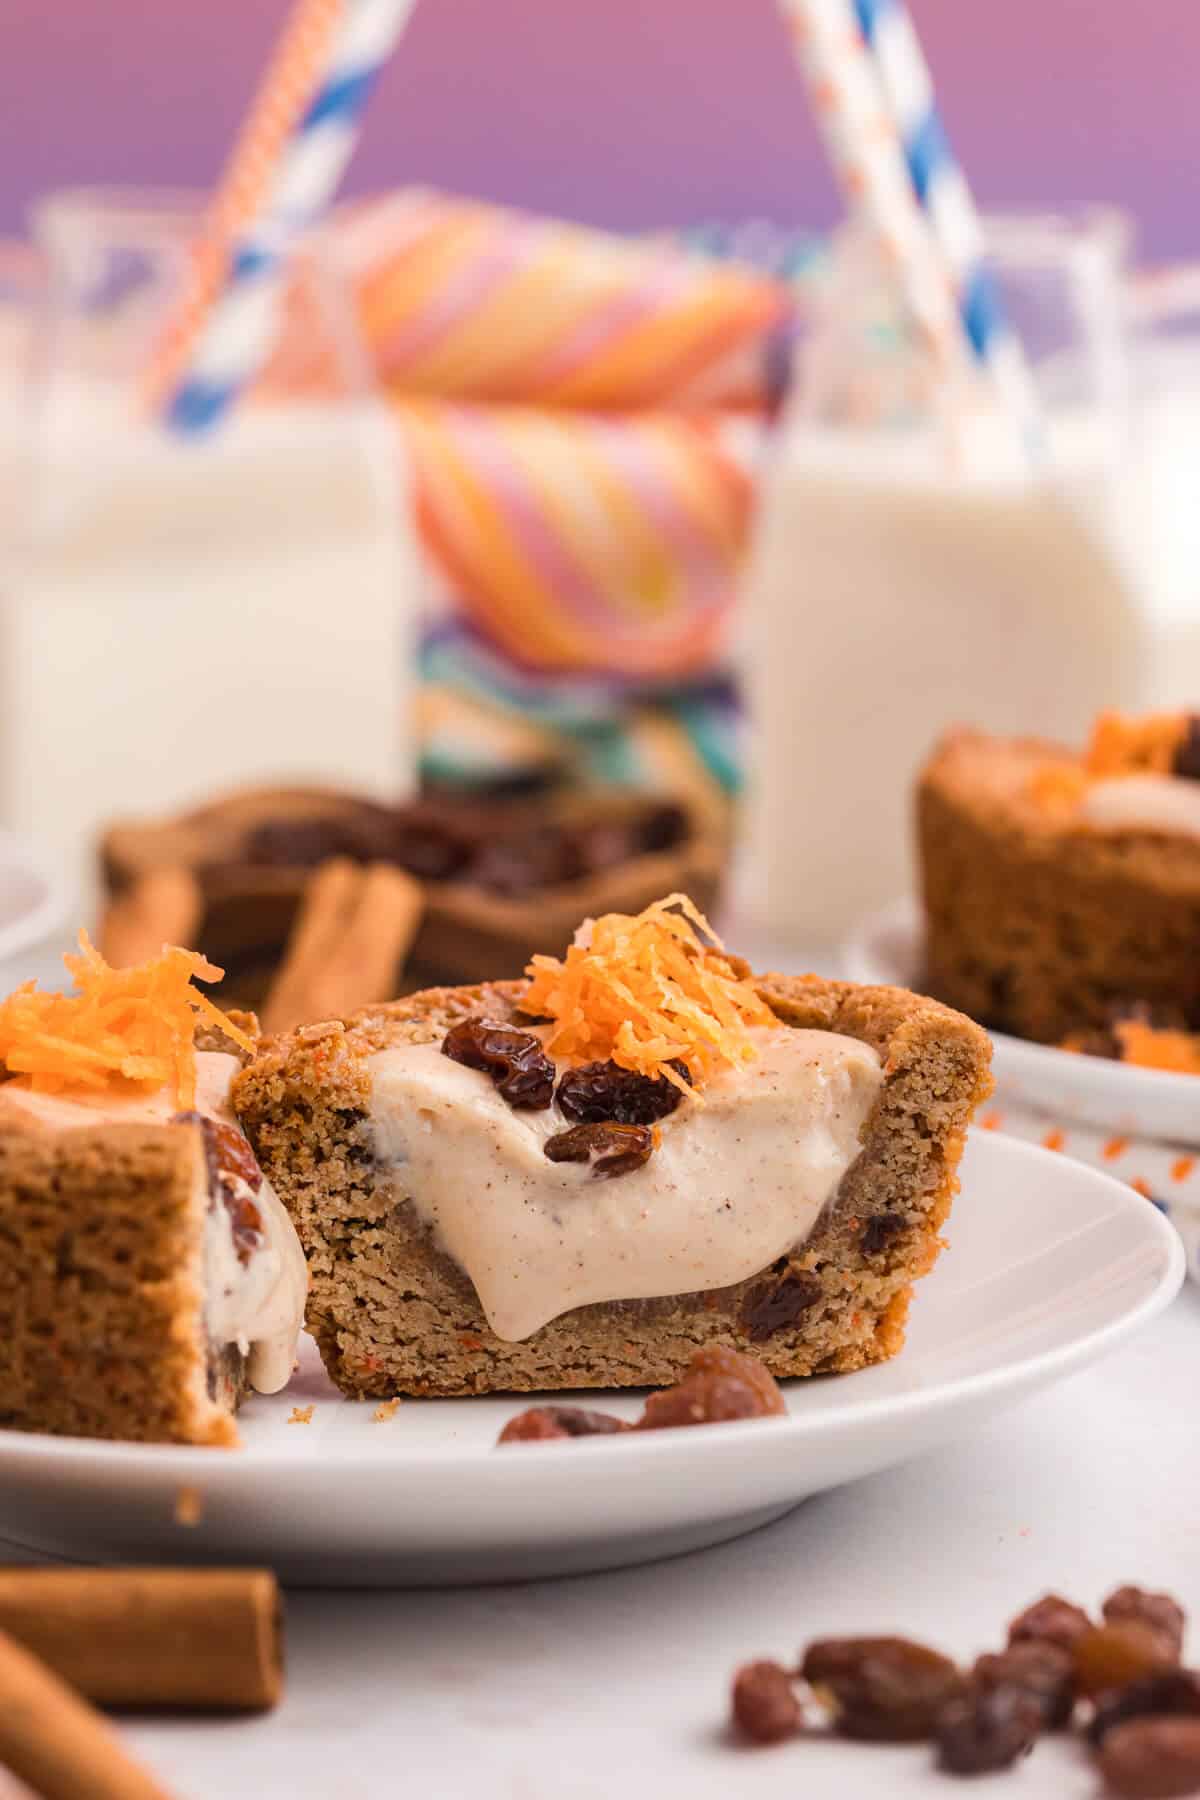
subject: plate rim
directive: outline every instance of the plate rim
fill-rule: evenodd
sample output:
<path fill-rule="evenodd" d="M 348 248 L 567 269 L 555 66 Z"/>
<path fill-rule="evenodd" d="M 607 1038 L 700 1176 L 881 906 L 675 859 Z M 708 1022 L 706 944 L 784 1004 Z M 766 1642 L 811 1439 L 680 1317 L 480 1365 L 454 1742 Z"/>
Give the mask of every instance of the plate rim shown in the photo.
<path fill-rule="evenodd" d="M 1035 1074 L 1039 1068 L 1061 1080 L 1106 1084 L 1120 1093 L 1120 1103 L 1133 1106 L 1139 1097 L 1160 1102 L 1175 1101 L 1182 1105 L 1200 1098 L 1200 1077 L 1177 1072 L 1151 1069 L 1095 1057 L 1081 1058 L 1080 1054 L 987 1028 L 997 1053 L 1008 1062 L 1019 1058 L 1023 1073 Z M 848 979 L 870 985 L 897 985 L 885 980 L 876 946 L 883 935 L 902 932 L 916 943 L 921 939 L 922 915 L 918 899 L 907 895 L 868 915 L 847 939 L 840 950 L 840 962 Z"/>
<path fill-rule="evenodd" d="M 1125 1211 L 1145 1228 L 1145 1248 L 1161 1250 L 1164 1263 L 1152 1287 L 1132 1306 L 1078 1337 L 992 1368 L 895 1395 L 874 1396 L 860 1402 L 849 1399 L 817 1415 L 790 1414 L 778 1419 L 778 1429 L 796 1449 L 810 1440 L 952 1408 L 968 1394 L 985 1397 L 1005 1388 L 1019 1389 L 1035 1373 L 1041 1386 L 1104 1354 L 1164 1310 L 1177 1295 L 1186 1277 L 1187 1255 L 1177 1232 L 1161 1212 L 1126 1184 L 1105 1172 L 1019 1140 L 972 1127 L 967 1142 L 979 1156 L 1053 1165 L 1058 1173 L 1106 1190 L 1117 1211 Z M 133 1443 L 0 1429 L 0 1469 L 44 1464 L 90 1468 L 97 1476 L 123 1472 L 149 1479 L 204 1470 L 238 1485 L 238 1476 L 311 1468 L 317 1460 L 315 1448 L 303 1444 L 243 1445 L 229 1456 L 211 1447 Z M 445 1445 L 380 1453 L 355 1447 L 339 1448 L 330 1463 L 341 1473 L 367 1472 L 386 1478 L 411 1474 L 415 1469 L 455 1471 L 479 1465 L 514 1470 L 490 1479 L 520 1481 L 522 1471 L 541 1468 L 562 1454 L 557 1443 L 527 1443 L 519 1457 L 492 1459 L 493 1445 Z M 654 1463 L 716 1454 L 736 1457 L 749 1441 L 758 1441 L 762 1420 L 729 1421 L 717 1436 L 676 1431 L 575 1440 L 574 1456 L 607 1456 Z M 639 1390 L 587 1390 L 596 1397 Z"/>

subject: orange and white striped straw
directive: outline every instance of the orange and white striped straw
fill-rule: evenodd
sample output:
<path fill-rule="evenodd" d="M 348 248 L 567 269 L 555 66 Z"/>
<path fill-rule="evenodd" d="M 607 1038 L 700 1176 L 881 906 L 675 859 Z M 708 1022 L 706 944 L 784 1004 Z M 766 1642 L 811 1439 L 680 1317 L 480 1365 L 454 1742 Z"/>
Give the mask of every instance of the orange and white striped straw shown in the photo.
<path fill-rule="evenodd" d="M 146 378 L 146 399 L 152 410 L 164 402 L 178 378 L 225 283 L 239 237 L 261 207 L 276 174 L 281 155 L 302 118 L 329 57 L 334 38 L 344 14 L 344 0 L 297 0 L 235 141 L 208 212 L 194 254 L 188 281 L 167 323 Z"/>

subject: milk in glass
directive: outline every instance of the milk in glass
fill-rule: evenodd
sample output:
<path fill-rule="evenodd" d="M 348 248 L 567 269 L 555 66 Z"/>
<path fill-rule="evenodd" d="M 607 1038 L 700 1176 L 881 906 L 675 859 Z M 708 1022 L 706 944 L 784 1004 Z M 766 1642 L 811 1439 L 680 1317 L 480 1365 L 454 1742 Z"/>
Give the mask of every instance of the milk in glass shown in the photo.
<path fill-rule="evenodd" d="M 745 675 L 757 751 L 748 808 L 749 864 L 755 910 L 775 934 L 815 944 L 839 940 L 864 913 L 912 889 L 910 819 L 914 776 L 940 732 L 958 722 L 994 731 L 1080 739 L 1098 708 L 1142 703 L 1147 631 L 1129 560 L 1120 475 L 1121 438 L 1111 415 L 1078 401 L 1046 409 L 1043 441 L 1031 457 L 1004 422 L 985 414 L 958 422 L 951 443 L 945 420 L 912 412 L 866 422 L 812 416 L 803 394 L 770 459 L 746 584 Z"/>
<path fill-rule="evenodd" d="M 106 277 L 96 242 L 70 239 L 68 316 L 52 321 L 30 433 L 30 506 L 13 545 L 0 610 L 0 819 L 55 855 L 87 902 L 95 834 L 110 819 L 184 807 L 242 783 L 333 783 L 386 798 L 405 791 L 413 768 L 408 716 L 412 627 L 422 573 L 393 425 L 364 382 L 306 398 L 285 396 L 238 405 L 213 432 L 194 440 L 172 437 L 138 403 L 138 370 L 149 341 L 136 262 L 128 290 L 90 300 L 86 284 Z"/>

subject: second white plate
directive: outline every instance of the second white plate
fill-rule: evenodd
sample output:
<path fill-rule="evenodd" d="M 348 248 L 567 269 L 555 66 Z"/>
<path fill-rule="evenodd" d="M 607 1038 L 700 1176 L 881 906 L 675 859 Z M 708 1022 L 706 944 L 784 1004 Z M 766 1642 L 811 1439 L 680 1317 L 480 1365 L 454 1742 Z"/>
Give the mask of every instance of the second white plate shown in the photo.
<path fill-rule="evenodd" d="M 1165 1306 L 1182 1283 L 1184 1258 L 1178 1237 L 1158 1212 L 1122 1183 L 1070 1160 L 985 1131 L 968 1143 L 945 1251 L 932 1275 L 918 1285 L 905 1349 L 894 1361 L 858 1374 L 787 1383 L 788 1417 L 693 1429 L 495 1448 L 501 1425 L 530 1400 L 512 1396 L 403 1404 L 382 1420 L 371 1403 L 347 1403 L 328 1384 L 312 1349 L 287 1393 L 251 1400 L 241 1417 L 245 1448 L 236 1453 L 56 1439 L 0 1430 L 0 1537 L 53 1556 L 84 1560 L 250 1562 L 271 1565 L 289 1582 L 319 1585 L 434 1585 L 527 1578 L 616 1567 L 718 1543 L 770 1520 L 808 1496 L 928 1451 L 1108 1351 Z M 629 1393 L 578 1396 L 582 1403 L 633 1417 L 641 1400 Z"/>
<path fill-rule="evenodd" d="M 1062 1050 L 993 1032 L 994 1068 L 999 1093 L 1012 1102 L 1109 1132 L 1164 1140 L 1200 1148 L 1200 1077 L 1148 1069 Z M 921 914 L 915 900 L 899 901 L 868 919 L 843 948 L 841 971 L 850 980 L 920 989 L 923 957 Z"/>

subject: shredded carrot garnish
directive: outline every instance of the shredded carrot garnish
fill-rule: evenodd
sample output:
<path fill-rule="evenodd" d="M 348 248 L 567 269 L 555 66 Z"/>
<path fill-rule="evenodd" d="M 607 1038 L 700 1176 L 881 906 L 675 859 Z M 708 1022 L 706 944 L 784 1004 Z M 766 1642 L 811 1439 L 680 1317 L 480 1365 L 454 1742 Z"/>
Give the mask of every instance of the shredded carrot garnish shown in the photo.
<path fill-rule="evenodd" d="M 1084 760 L 1087 773 L 1094 778 L 1141 773 L 1171 774 L 1175 752 L 1188 736 L 1188 719 L 1185 713 L 1152 714 L 1141 718 L 1129 718 L 1115 711 L 1106 711 L 1097 716 Z"/>
<path fill-rule="evenodd" d="M 1027 787 L 1033 801 L 1049 813 L 1066 814 L 1076 812 L 1089 785 L 1093 782 L 1135 775 L 1173 773 L 1175 754 L 1188 737 L 1189 721 L 1185 713 L 1159 713 L 1133 719 L 1110 709 L 1097 715 L 1087 747 L 1078 763 L 1050 762 L 1034 770 Z"/>
<path fill-rule="evenodd" d="M 1070 764 L 1056 763 L 1044 765 L 1033 772 L 1029 782 L 1029 793 L 1034 802 L 1046 812 L 1069 814 L 1077 810 L 1087 786 L 1087 777 L 1083 769 Z"/>
<path fill-rule="evenodd" d="M 162 956 L 137 967 L 117 970 L 108 965 L 81 930 L 78 955 L 65 955 L 63 961 L 77 989 L 73 994 L 48 993 L 27 982 L 0 1004 L 0 1063 L 10 1076 L 21 1076 L 34 1091 L 53 1093 L 80 1088 L 93 1092 L 128 1084 L 151 1091 L 173 1083 L 181 1110 L 194 1103 L 196 1070 L 194 1036 L 198 1018 L 213 1024 L 241 1048 L 253 1050 L 253 1043 L 192 982 L 220 980 L 224 972 L 198 954 L 179 948 L 164 948 Z"/>
<path fill-rule="evenodd" d="M 737 1066 L 757 1054 L 749 1028 L 777 1022 L 752 982 L 739 976 L 723 953 L 724 947 L 705 918 L 685 895 L 674 894 L 633 916 L 613 913 L 586 923 L 563 959 L 536 955 L 528 967 L 529 986 L 521 1002 L 524 1009 L 553 1020 L 547 1047 L 553 1055 L 589 1060 L 611 1059 L 623 1068 L 653 1077 L 664 1077 L 687 1094 L 703 1084 L 720 1066 Z M 687 1065 L 690 1082 L 669 1065 L 678 1059 Z"/>

